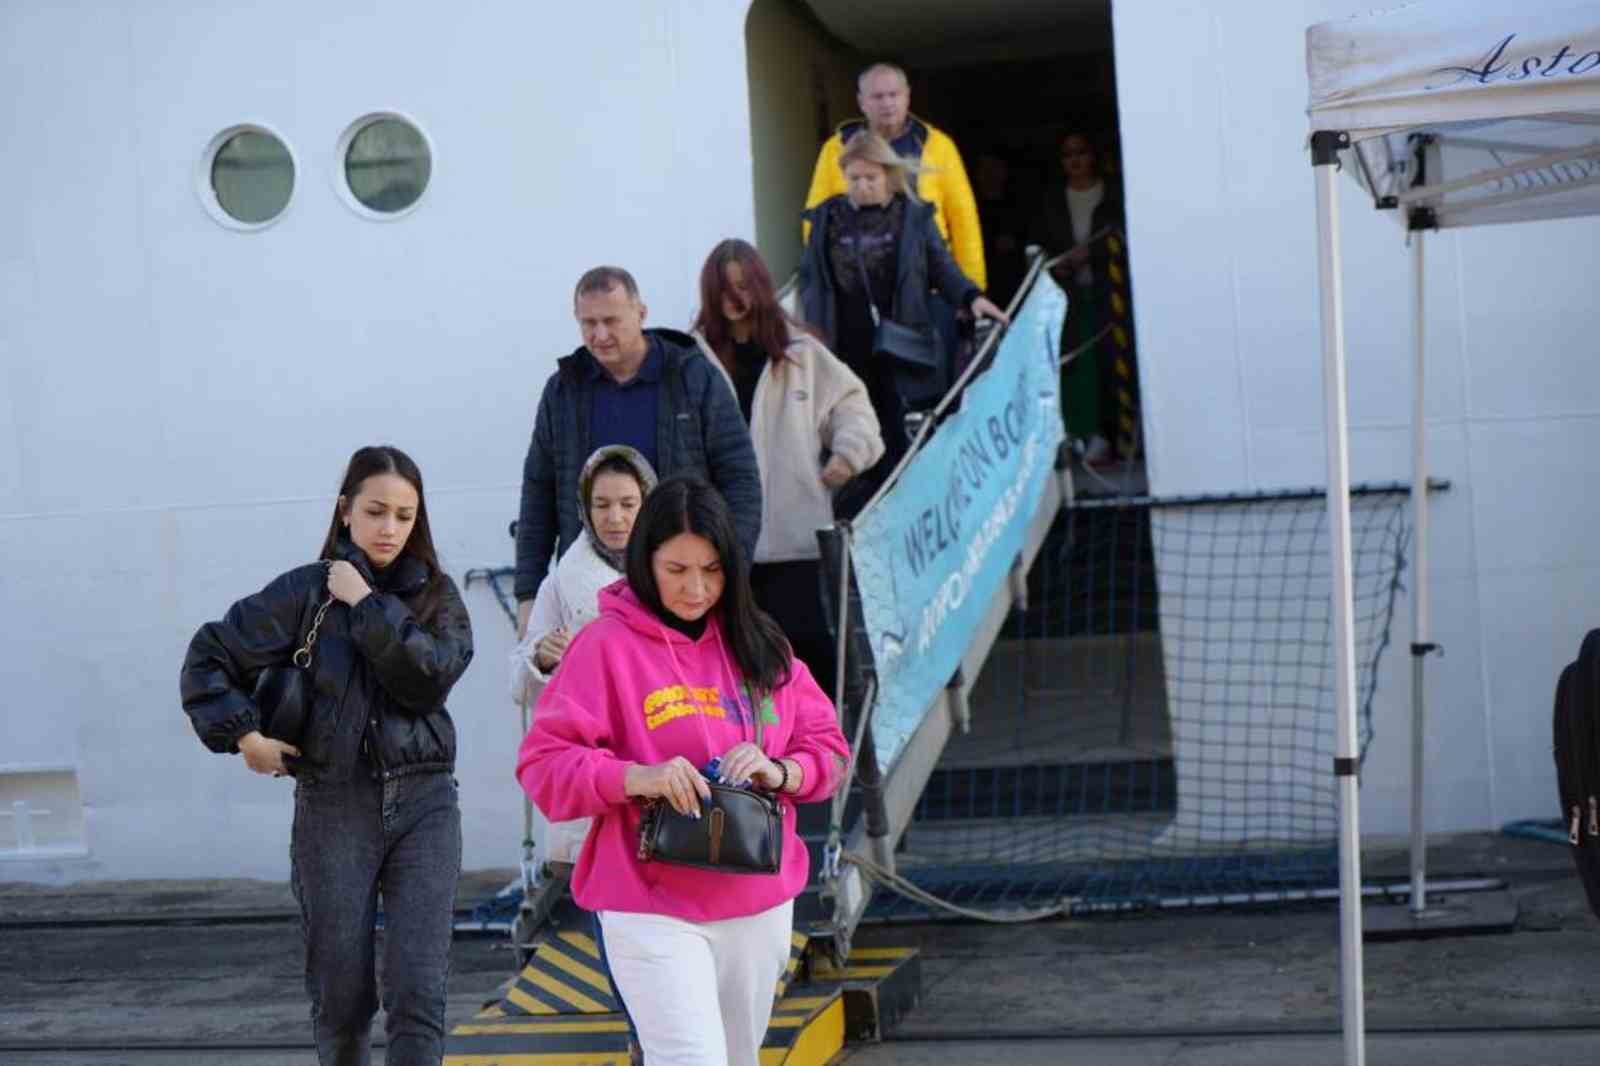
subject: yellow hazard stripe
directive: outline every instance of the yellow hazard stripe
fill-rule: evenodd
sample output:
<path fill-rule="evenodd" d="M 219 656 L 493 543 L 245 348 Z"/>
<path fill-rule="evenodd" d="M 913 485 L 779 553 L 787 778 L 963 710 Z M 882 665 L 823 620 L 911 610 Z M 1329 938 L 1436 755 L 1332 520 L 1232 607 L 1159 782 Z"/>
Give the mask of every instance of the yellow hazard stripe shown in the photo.
<path fill-rule="evenodd" d="M 614 1066 L 627 1066 L 627 1052 L 531 1052 L 526 1055 L 445 1055 L 445 1066 Z M 762 1066 L 766 1065 L 766 1060 L 762 1060 Z"/>
<path fill-rule="evenodd" d="M 559 934 L 559 939 L 580 951 L 591 958 L 598 961 L 601 957 L 598 945 L 592 937 L 576 931 L 567 931 Z"/>
<path fill-rule="evenodd" d="M 611 1013 L 607 1007 L 584 993 L 561 982 L 547 974 L 529 968 L 522 978 L 566 1003 L 590 1013 Z M 547 1009 L 537 1013 L 555 1013 Z"/>
<path fill-rule="evenodd" d="M 852 981 L 889 976 L 898 968 L 893 965 L 880 965 L 878 966 L 849 966 L 842 970 L 828 969 L 820 969 L 813 974 L 818 981 Z"/>
<path fill-rule="evenodd" d="M 507 992 L 506 999 L 529 1014 L 557 1014 L 555 1008 L 534 998 L 520 988 L 514 987 Z"/>
<path fill-rule="evenodd" d="M 511 1022 L 494 1025 L 461 1024 L 451 1030 L 451 1036 L 485 1036 L 489 1035 L 611 1033 L 627 1032 L 628 1027 L 625 1020 L 583 1020 L 560 1018 L 552 1018 L 535 1021 Z"/>
<path fill-rule="evenodd" d="M 897 959 L 908 958 L 917 952 L 917 948 L 897 947 L 881 947 L 877 948 L 865 947 L 851 949 L 850 960 L 865 959 Z"/>
<path fill-rule="evenodd" d="M 552 950 L 548 952 L 539 952 L 535 957 L 534 962 L 536 966 L 541 963 L 552 966 L 585 983 L 608 998 L 614 998 L 613 988 L 607 976 L 567 956 L 561 952 Z"/>
<path fill-rule="evenodd" d="M 775 1010 L 779 1012 L 785 1012 L 803 1010 L 813 1010 L 832 999 L 833 995 L 823 995 L 821 996 L 797 996 L 786 998 L 777 1004 Z"/>
<path fill-rule="evenodd" d="M 759 1058 L 760 1066 L 809 1066 L 831 1062 L 844 1047 L 845 1019 L 843 1000 L 836 998 L 832 1003 L 812 1019 L 810 1023 L 798 1031 L 792 1044 L 787 1047 L 762 1047 Z"/>

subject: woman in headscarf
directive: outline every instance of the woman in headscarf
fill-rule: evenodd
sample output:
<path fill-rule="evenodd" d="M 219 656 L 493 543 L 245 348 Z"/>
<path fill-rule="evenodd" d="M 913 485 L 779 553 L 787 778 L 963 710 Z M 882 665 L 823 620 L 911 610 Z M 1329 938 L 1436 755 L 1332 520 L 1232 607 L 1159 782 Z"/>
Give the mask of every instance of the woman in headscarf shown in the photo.
<path fill-rule="evenodd" d="M 600 448 L 586 461 L 578 481 L 583 535 L 571 546 L 541 583 L 529 619 L 526 635 L 512 654 L 512 699 L 519 704 L 534 700 L 559 664 L 570 641 L 578 629 L 598 615 L 598 591 L 622 577 L 627 543 L 640 507 L 657 480 L 652 466 L 637 450 L 620 444 Z"/>
<path fill-rule="evenodd" d="M 526 635 L 512 653 L 511 694 L 517 705 L 532 707 L 559 665 L 574 634 L 598 615 L 599 591 L 623 577 L 627 543 L 643 501 L 656 484 L 656 476 L 649 462 L 634 448 L 616 445 L 599 448 L 586 462 L 579 476 L 580 512 L 584 531 L 540 584 L 529 619 Z M 545 842 L 546 862 L 574 863 L 590 828 L 590 818 L 551 822 Z"/>

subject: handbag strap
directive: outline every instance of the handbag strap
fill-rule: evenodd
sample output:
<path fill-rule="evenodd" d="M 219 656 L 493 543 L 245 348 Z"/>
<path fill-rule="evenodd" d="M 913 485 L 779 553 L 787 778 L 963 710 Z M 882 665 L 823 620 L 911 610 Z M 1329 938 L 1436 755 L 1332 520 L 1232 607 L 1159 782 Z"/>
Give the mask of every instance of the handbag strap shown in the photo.
<path fill-rule="evenodd" d="M 311 626 L 301 646 L 293 654 L 291 658 L 293 664 L 303 669 L 311 667 L 313 649 L 318 637 L 320 627 L 335 598 L 330 594 L 320 605 L 315 615 Z M 325 566 L 325 571 L 330 568 Z"/>
<path fill-rule="evenodd" d="M 854 255 L 861 277 L 864 294 L 868 302 L 874 327 L 881 325 L 881 316 L 873 295 L 870 279 L 866 271 L 862 250 L 863 243 L 859 209 L 851 205 L 854 241 Z"/>
<path fill-rule="evenodd" d="M 764 750 L 764 722 L 759 708 L 747 680 L 740 679 L 740 691 L 749 707 L 754 725 L 754 742 L 758 749 Z"/>

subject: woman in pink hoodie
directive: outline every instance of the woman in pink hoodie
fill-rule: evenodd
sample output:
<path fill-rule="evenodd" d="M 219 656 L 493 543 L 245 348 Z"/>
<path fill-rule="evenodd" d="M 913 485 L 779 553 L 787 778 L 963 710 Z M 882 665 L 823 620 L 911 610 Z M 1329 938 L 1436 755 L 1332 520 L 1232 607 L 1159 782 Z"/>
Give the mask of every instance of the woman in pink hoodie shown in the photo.
<path fill-rule="evenodd" d="M 627 548 L 625 578 L 600 593 L 600 617 L 575 635 L 553 680 L 541 695 L 534 724 L 520 749 L 517 776 L 534 802 L 552 819 L 594 818 L 571 883 L 576 902 L 597 914 L 613 982 L 631 1017 L 650 1066 L 755 1066 L 789 950 L 793 902 L 810 876 L 807 851 L 796 833 L 794 803 L 825 801 L 839 785 L 849 752 L 833 707 L 770 617 L 754 606 L 730 510 L 715 488 L 695 478 L 664 480 L 643 504 Z M 637 858 L 642 801 L 662 800 L 684 815 L 697 816 L 710 791 L 703 771 L 715 758 L 719 781 L 770 791 L 784 797 L 782 864 L 776 874 L 728 873 Z"/>

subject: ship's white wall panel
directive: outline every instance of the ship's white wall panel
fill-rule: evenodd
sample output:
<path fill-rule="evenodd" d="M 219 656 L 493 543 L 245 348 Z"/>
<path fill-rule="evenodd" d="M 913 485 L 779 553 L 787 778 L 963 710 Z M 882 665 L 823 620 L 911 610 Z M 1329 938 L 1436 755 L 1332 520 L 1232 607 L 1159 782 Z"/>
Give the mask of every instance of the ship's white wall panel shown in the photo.
<path fill-rule="evenodd" d="M 1592 281 L 1600 267 L 1600 221 L 1588 220 L 1466 230 L 1427 238 L 1428 418 L 1433 471 L 1455 485 L 1433 504 L 1434 635 L 1447 655 L 1430 660 L 1431 704 L 1427 807 L 1432 829 L 1479 829 L 1555 812 L 1548 711 L 1557 674 L 1587 629 L 1600 623 L 1600 572 L 1587 546 L 1596 515 L 1584 486 L 1592 474 L 1600 380 Z M 1313 22 L 1362 12 L 1371 5 L 1338 0 L 1259 4 L 1116 0 L 1113 14 L 1141 375 L 1153 487 L 1164 494 L 1324 484 L 1313 186 L 1306 144 L 1304 29 Z M 1347 181 L 1341 183 L 1352 476 L 1357 480 L 1409 479 L 1409 253 L 1394 223 Z M 1410 605 L 1402 593 L 1375 703 L 1377 737 L 1363 776 L 1363 829 L 1369 832 L 1402 832 L 1408 818 Z"/>
<path fill-rule="evenodd" d="M 0 3 L 0 133 L 9 157 L 0 217 L 0 545 L 4 558 L 0 771 L 47 764 L 75 767 L 85 808 L 87 859 L 36 861 L 4 856 L 11 839 L 0 828 L 0 878 L 284 875 L 291 789 L 201 750 L 177 706 L 177 667 L 193 628 L 317 550 L 343 463 L 355 446 L 381 440 L 404 446 L 423 466 L 436 538 L 450 572 L 509 562 L 521 467 L 539 393 L 557 358 L 578 344 L 569 295 L 580 271 L 599 262 L 619 262 L 638 274 L 654 323 L 683 327 L 692 311 L 698 264 L 717 238 L 754 232 L 742 3 L 565 5 L 494 3 L 406 6 L 354 0 L 213 6 L 174 3 Z M 510 629 L 486 589 L 470 590 L 478 658 L 450 701 L 459 726 L 467 866 L 512 866 L 518 857 L 520 797 L 511 775 L 519 724 L 504 689 Z M 294 200 L 275 226 L 245 234 L 216 225 L 196 197 L 196 164 L 214 135 L 237 122 L 263 122 L 286 140 L 298 162 Z M 390 109 L 412 118 L 433 143 L 433 178 L 417 211 L 391 223 L 361 219 L 338 198 L 337 138 L 359 116 Z"/>

